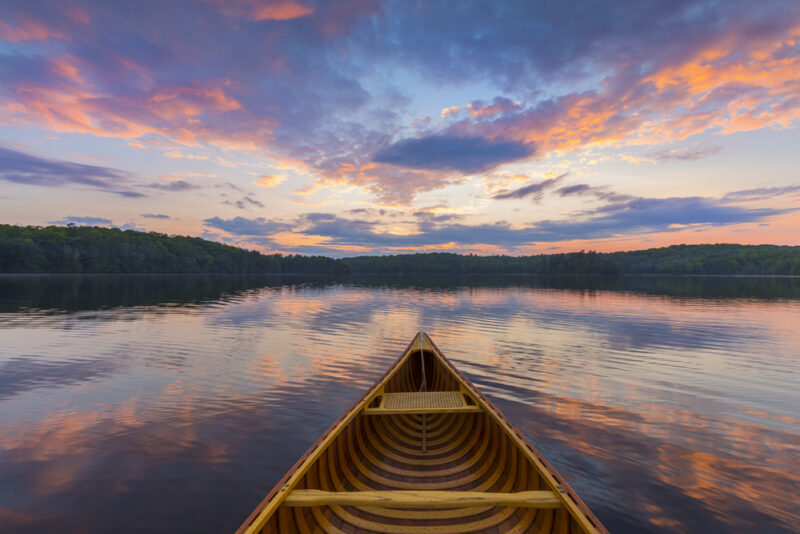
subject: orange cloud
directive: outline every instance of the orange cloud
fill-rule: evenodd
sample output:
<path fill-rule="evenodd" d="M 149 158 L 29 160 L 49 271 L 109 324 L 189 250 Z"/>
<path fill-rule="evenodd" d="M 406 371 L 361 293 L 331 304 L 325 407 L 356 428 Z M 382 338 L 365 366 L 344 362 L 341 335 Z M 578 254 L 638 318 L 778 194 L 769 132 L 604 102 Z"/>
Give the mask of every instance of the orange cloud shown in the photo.
<path fill-rule="evenodd" d="M 263 175 L 253 181 L 253 184 L 258 186 L 270 188 L 278 185 L 284 181 L 286 177 L 282 175 Z"/>
<path fill-rule="evenodd" d="M 97 91 L 81 77 L 77 66 L 68 56 L 51 61 L 53 71 L 67 82 L 52 87 L 22 84 L 15 87 L 16 102 L 4 102 L 0 110 L 0 120 L 7 123 L 23 123 L 32 122 L 42 124 L 55 131 L 88 133 L 103 137 L 137 138 L 149 134 L 156 134 L 183 145 L 196 146 L 205 143 L 232 150 L 252 150 L 266 145 L 272 138 L 273 119 L 242 117 L 236 123 L 236 128 L 227 129 L 228 122 L 213 120 L 217 115 L 242 111 L 242 104 L 231 97 L 218 85 L 193 86 L 166 88 L 143 94 L 123 97 L 107 95 Z"/>
<path fill-rule="evenodd" d="M 475 131 L 491 139 L 500 137 L 536 145 L 539 155 L 555 151 L 571 151 L 589 146 L 614 144 L 633 145 L 673 142 L 712 129 L 725 134 L 767 127 L 789 128 L 800 119 L 800 108 L 794 104 L 800 96 L 800 55 L 785 57 L 778 52 L 800 41 L 800 26 L 796 26 L 781 38 L 744 43 L 734 34 L 698 52 L 680 64 L 666 65 L 646 77 L 627 84 L 615 84 L 613 78 L 606 80 L 605 88 L 597 93 L 567 95 L 555 100 L 554 108 L 545 112 L 534 109 L 517 117 L 476 126 Z M 494 106 L 477 107 L 472 114 L 491 113 Z"/>
<path fill-rule="evenodd" d="M 251 13 L 253 19 L 257 21 L 270 20 L 290 20 L 306 16 L 314 13 L 314 9 L 295 2 L 287 1 L 280 1 L 257 7 Z"/>
<path fill-rule="evenodd" d="M 229 111 L 240 110 L 242 107 L 240 103 L 226 94 L 222 88 L 217 86 L 202 86 L 198 87 L 181 87 L 160 89 L 153 94 L 148 99 L 150 103 L 149 110 L 161 117 L 167 119 L 173 119 L 179 117 L 196 116 L 208 110 Z"/>
<path fill-rule="evenodd" d="M 461 110 L 461 106 L 450 106 L 452 107 L 448 107 L 441 110 L 441 116 L 442 118 L 446 118 L 447 116 L 456 114 Z"/>
<path fill-rule="evenodd" d="M 189 159 L 202 160 L 206 160 L 210 157 L 202 155 L 184 154 L 176 151 L 174 151 L 164 153 L 164 156 L 170 158 Z"/>

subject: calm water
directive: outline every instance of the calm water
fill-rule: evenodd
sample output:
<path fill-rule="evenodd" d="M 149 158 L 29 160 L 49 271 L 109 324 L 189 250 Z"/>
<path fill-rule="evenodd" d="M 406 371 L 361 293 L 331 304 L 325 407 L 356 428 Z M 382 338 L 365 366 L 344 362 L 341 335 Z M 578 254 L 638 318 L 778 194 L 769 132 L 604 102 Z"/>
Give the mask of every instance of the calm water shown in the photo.
<path fill-rule="evenodd" d="M 0 278 L 0 532 L 232 532 L 305 449 L 388 367 L 418 330 L 425 329 L 460 369 L 510 417 L 573 486 L 612 532 L 799 532 L 800 515 L 800 279 L 661 278 L 532 280 L 523 279 L 314 281 L 228 277 L 10 277 Z"/>

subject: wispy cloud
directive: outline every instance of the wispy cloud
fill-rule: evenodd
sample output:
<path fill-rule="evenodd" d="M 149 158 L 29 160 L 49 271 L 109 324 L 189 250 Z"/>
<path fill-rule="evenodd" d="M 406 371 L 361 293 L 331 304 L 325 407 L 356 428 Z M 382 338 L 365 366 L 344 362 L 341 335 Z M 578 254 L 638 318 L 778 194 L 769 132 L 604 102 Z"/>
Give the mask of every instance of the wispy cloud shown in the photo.
<path fill-rule="evenodd" d="M 543 196 L 544 191 L 557 185 L 567 177 L 568 173 L 564 173 L 553 178 L 544 180 L 523 186 L 519 188 L 511 190 L 501 190 L 491 198 L 499 200 L 512 199 L 519 199 L 531 196 L 536 201 L 540 200 Z"/>
<path fill-rule="evenodd" d="M 256 207 L 263 208 L 266 206 L 250 194 L 246 194 L 242 199 L 235 201 L 226 200 L 222 204 L 232 205 L 240 209 L 245 209 L 249 207 Z"/>
<path fill-rule="evenodd" d="M 128 197 L 139 197 L 145 196 L 127 187 L 132 181 L 130 174 L 120 170 L 110 168 L 43 158 L 27 153 L 0 147 L 0 180 L 22 184 L 49 187 L 61 187 L 71 185 L 81 185 L 107 192 Z"/>
<path fill-rule="evenodd" d="M 721 147 L 717 145 L 712 145 L 708 146 L 701 146 L 677 148 L 678 149 L 661 150 L 650 154 L 650 157 L 662 161 L 674 160 L 681 161 L 690 161 L 702 159 L 717 154 L 721 151 Z"/>
<path fill-rule="evenodd" d="M 201 186 L 195 185 L 183 180 L 177 180 L 163 181 L 157 182 L 153 182 L 143 187 L 165 191 L 176 192 L 187 191 L 201 189 Z"/>
<path fill-rule="evenodd" d="M 800 185 L 792 185 L 781 187 L 764 187 L 737 191 L 726 194 L 722 199 L 731 201 L 742 200 L 759 200 L 770 199 L 782 196 L 796 193 L 800 193 Z"/>

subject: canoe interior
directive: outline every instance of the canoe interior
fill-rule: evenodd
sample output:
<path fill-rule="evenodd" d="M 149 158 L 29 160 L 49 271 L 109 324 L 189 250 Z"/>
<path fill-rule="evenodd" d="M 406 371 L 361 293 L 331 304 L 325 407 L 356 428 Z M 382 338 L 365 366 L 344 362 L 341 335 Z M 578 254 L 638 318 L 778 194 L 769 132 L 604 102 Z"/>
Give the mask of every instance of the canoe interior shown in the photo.
<path fill-rule="evenodd" d="M 510 425 L 497 410 L 464 379 L 426 336 L 418 334 L 398 361 L 376 385 L 316 443 L 278 485 L 238 532 L 261 533 L 395 533 L 400 534 L 489 532 L 501 534 L 531 532 L 569 534 L 606 531 L 580 500 L 534 449 Z M 411 498 L 419 496 L 410 492 L 422 492 L 423 500 L 431 496 L 464 496 L 463 492 L 491 495 L 538 491 L 535 495 L 549 495 L 551 504 L 521 506 L 491 503 L 415 505 L 353 506 L 322 502 L 317 505 L 297 505 L 286 495 L 323 495 L 386 496 L 398 490 Z M 427 392 L 458 392 L 462 405 L 454 413 L 445 407 L 441 413 L 382 413 L 381 408 L 392 393 L 419 392 L 424 381 Z M 304 490 L 319 490 L 332 493 L 308 492 Z M 454 393 L 442 397 L 452 400 Z"/>

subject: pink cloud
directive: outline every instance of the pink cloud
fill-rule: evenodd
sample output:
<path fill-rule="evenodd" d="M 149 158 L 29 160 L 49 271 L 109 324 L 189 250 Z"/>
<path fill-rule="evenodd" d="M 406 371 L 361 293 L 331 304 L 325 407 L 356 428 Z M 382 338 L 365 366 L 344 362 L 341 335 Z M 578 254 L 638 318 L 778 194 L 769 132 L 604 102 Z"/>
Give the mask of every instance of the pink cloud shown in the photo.
<path fill-rule="evenodd" d="M 69 40 L 68 36 L 61 32 L 50 29 L 38 21 L 24 19 L 10 24 L 0 20 L 0 39 L 14 43 L 18 43 L 26 41 L 48 41 L 52 38 L 53 39 Z"/>
<path fill-rule="evenodd" d="M 301 4 L 289 1 L 279 1 L 257 6 L 251 12 L 252 18 L 257 21 L 270 20 L 290 20 L 306 16 L 314 13 L 314 9 Z"/>

